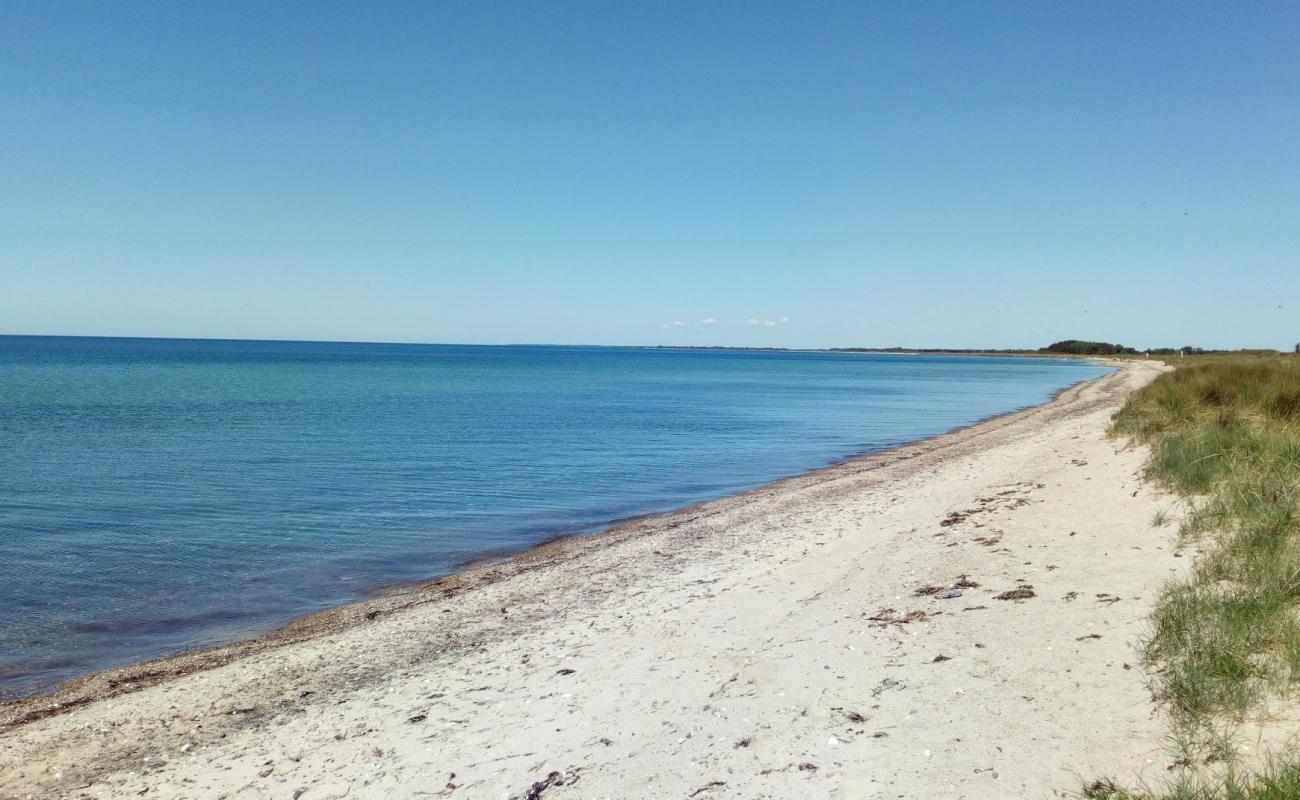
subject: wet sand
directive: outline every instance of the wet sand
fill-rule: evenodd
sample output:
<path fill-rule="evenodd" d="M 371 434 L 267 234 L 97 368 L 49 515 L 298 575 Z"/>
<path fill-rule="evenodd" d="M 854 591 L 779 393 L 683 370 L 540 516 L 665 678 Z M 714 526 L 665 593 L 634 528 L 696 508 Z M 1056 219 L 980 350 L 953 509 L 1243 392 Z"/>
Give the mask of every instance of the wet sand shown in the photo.
<path fill-rule="evenodd" d="M 309 617 L 261 639 L 89 676 L 52 695 L 0 706 L 0 796 L 7 797 L 574 797 L 1046 797 L 1077 788 L 1081 777 L 1162 772 L 1161 725 L 1136 667 L 1133 644 L 1156 590 L 1179 561 L 1150 519 L 1165 502 L 1137 479 L 1144 452 L 1105 438 L 1106 421 L 1128 392 L 1155 376 L 1157 365 L 1133 361 L 1109 376 L 1069 389 L 1053 402 L 956 432 L 591 536 L 558 541 L 497 564 Z"/>

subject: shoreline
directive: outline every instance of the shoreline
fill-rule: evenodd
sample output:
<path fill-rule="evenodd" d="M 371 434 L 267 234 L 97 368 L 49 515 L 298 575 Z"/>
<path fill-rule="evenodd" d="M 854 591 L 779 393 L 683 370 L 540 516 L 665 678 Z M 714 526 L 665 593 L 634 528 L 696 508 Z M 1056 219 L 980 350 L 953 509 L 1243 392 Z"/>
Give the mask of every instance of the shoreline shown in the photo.
<path fill-rule="evenodd" d="M 285 628 L 298 627 L 303 620 L 338 607 L 406 591 L 471 568 L 489 566 L 555 540 L 590 535 L 686 507 L 742 493 L 883 451 L 878 440 L 891 438 L 891 431 L 858 431 L 810 458 L 794 458 L 790 471 L 765 463 L 763 470 L 712 471 L 705 490 L 679 488 L 650 499 L 649 492 L 626 505 L 622 516 L 615 507 L 571 515 L 573 527 L 555 527 L 551 520 L 533 526 L 511 519 L 511 526 L 490 528 L 499 545 L 485 549 L 464 545 L 458 559 L 428 557 L 429 567 L 411 571 L 400 558 L 391 558 L 325 597 L 312 594 L 312 584 L 302 583 L 303 593 L 295 593 L 298 601 L 275 602 L 280 598 L 253 596 L 240 601 L 214 594 L 196 606 L 194 600 L 180 600 L 163 615 L 146 610 L 124 617 L 108 612 L 83 627 L 87 613 L 57 617 L 55 622 L 70 631 L 120 627 L 112 636 L 99 636 L 75 647 L 30 649 L 5 674 L 0 689 L 0 731 L 6 726 L 6 705 L 60 693 L 66 687 L 112 673 L 239 645 L 278 635 Z M 157 641 L 133 640 L 135 631 L 146 631 L 152 623 L 170 630 Z M 1096 359 L 1070 358 L 1071 366 L 1112 368 Z M 288 589 L 265 571 L 252 574 L 266 585 L 277 585 L 282 595 Z M 911 443 L 884 444 L 884 451 Z M 1021 402 L 1035 402 L 1044 395 L 1040 393 Z M 1056 376 L 1056 381 L 1072 380 L 1074 376 Z M 963 426 L 982 423 L 993 418 L 982 418 Z M 741 480 L 728 480 L 727 474 L 743 476 Z M 581 511 L 582 496 L 572 506 Z M 208 581 L 209 592 L 221 586 Z M 96 644 L 103 644 L 103 652 L 96 652 Z M 1048 397 L 1055 399 L 1063 388 Z"/>
<path fill-rule="evenodd" d="M 646 522 L 761 490 L 800 478 L 812 477 L 824 471 L 883 455 L 902 448 L 921 444 L 1004 418 L 1053 403 L 1067 391 L 1107 376 L 1103 375 L 1096 378 L 1080 380 L 1053 392 L 1047 401 L 988 416 L 943 432 L 873 450 L 860 450 L 830 460 L 822 466 L 778 477 L 754 486 L 674 508 L 613 518 L 595 525 L 587 530 L 567 531 L 550 534 L 536 543 L 515 549 L 508 548 L 468 558 L 457 563 L 454 570 L 446 574 L 388 584 L 380 584 L 367 591 L 365 597 L 315 613 L 327 613 L 335 608 L 362 602 L 392 593 L 418 589 L 436 581 L 470 570 L 497 566 L 535 550 L 567 540 L 599 536 L 629 525 Z M 1113 372 L 1122 368 L 1095 359 L 1070 356 L 1070 358 L 1109 368 Z M 298 621 L 293 620 L 277 629 Z M 994 354 L 971 354 L 985 356 Z"/>
<path fill-rule="evenodd" d="M 189 648 L 173 654 L 89 672 L 25 695 L 0 699 L 0 734 L 20 725 L 60 713 L 95 700 L 113 697 L 167 680 L 220 666 L 261 651 L 327 635 L 433 599 L 430 593 L 462 592 L 460 577 L 465 577 L 474 587 L 500 579 L 493 571 L 518 559 L 545 558 L 566 543 L 617 534 L 623 529 L 650 524 L 680 515 L 694 514 L 716 504 L 739 499 L 751 494 L 777 490 L 792 481 L 815 480 L 824 473 L 855 464 L 868 468 L 870 462 L 899 450 L 939 441 L 966 431 L 1052 405 L 1068 392 L 1098 381 L 1124 368 L 1113 362 L 1089 357 L 1067 356 L 1073 359 L 1112 370 L 1104 375 L 1076 382 L 1055 391 L 1047 401 L 986 417 L 942 433 L 872 451 L 860 451 L 832 460 L 823 466 L 771 480 L 760 485 L 672 509 L 612 519 L 587 531 L 565 531 L 551 534 L 536 543 L 521 548 L 486 552 L 462 561 L 446 574 L 376 585 L 359 598 L 290 619 L 263 632 L 204 647 Z M 395 607 L 391 602 L 410 600 Z M 999 354 L 959 353 L 975 355 Z"/>
<path fill-rule="evenodd" d="M 881 761 L 852 759 L 831 771 L 826 734 L 803 730 L 813 722 L 835 730 L 836 745 L 888 750 L 900 770 L 934 770 L 937 763 L 911 763 L 936 735 L 991 736 L 1006 703 L 1039 702 L 1000 697 L 1041 680 L 1089 680 L 1089 670 L 1106 668 L 1106 678 L 1075 714 L 1121 715 L 1145 738 L 1163 735 L 1149 719 L 1138 674 L 1086 658 L 1133 659 L 1123 637 L 1068 636 L 1057 648 L 1076 650 L 1073 678 L 1045 667 L 1053 647 L 1027 649 L 1000 667 L 985 662 L 1020 640 L 1042 636 L 1104 609 L 1124 631 L 1137 631 L 1144 592 L 1122 587 L 1126 603 L 997 602 L 991 595 L 1030 577 L 1041 595 L 1062 578 L 1115 591 L 1125 570 L 1133 587 L 1163 576 L 1168 563 L 1095 564 L 1099 544 L 1082 525 L 1109 526 L 1094 535 L 1129 543 L 1146 525 L 1155 496 L 1132 481 L 1142 454 L 1112 446 L 1103 433 L 1110 411 L 1158 368 L 1138 362 L 1064 389 L 1052 401 L 725 497 L 629 522 L 599 533 L 559 539 L 492 564 L 302 618 L 264 637 L 90 675 L 49 694 L 0 705 L 0 747 L 13 765 L 0 765 L 0 786 L 54 794 L 93 786 L 96 796 L 126 796 L 154 787 L 169 797 L 207 797 L 243 788 L 254 796 L 279 796 L 303 781 L 306 799 L 347 794 L 339 780 L 366 796 L 412 796 L 412 772 L 436 771 L 411 737 L 431 743 L 465 797 L 480 797 L 499 780 L 516 791 L 546 777 L 552 764 L 584 772 L 581 796 L 646 769 L 660 776 L 664 798 L 707 784 L 705 765 L 739 771 L 741 761 L 800 753 L 821 771 L 755 769 L 746 778 L 719 776 L 738 791 L 745 782 L 782 783 L 786 797 L 810 780 L 834 782 Z M 962 683 L 988 710 L 905 736 L 895 725 L 945 712 L 953 701 L 936 699 L 886 725 L 891 705 L 946 690 L 937 678 L 922 679 L 904 695 L 879 682 L 915 659 L 904 654 L 928 640 L 950 676 L 972 664 Z M 704 746 L 685 735 L 660 742 L 658 725 L 679 727 L 701 707 L 750 732 L 723 748 L 677 762 L 664 750 Z M 1071 766 L 1131 760 L 1132 740 L 1106 752 L 1101 720 L 1070 718 L 1071 731 L 1037 738 L 1082 754 Z M 1004 539 L 1017 551 L 1050 545 L 1011 542 L 1021 524 L 1049 530 L 1079 527 L 1080 538 L 1058 540 L 1045 573 L 981 539 Z M 978 578 L 969 609 L 912 593 L 956 574 Z M 355 774 L 350 739 L 363 735 L 386 760 L 386 768 Z M 842 712 L 821 707 L 848 690 L 854 715 L 872 721 L 844 731 Z M 838 633 L 841 625 L 866 626 L 845 644 L 800 645 Z M 818 707 L 777 725 L 788 697 Z M 273 740 L 278 754 L 268 778 L 259 758 Z M 733 693 L 745 711 L 718 711 L 718 697 Z M 696 711 L 668 710 L 676 696 L 697 698 Z M 987 781 L 981 763 L 960 780 Z M 915 624 L 896 616 L 924 604 Z M 871 678 L 844 680 L 869 663 Z M 512 754 L 466 765 L 488 751 Z M 1041 713 L 1029 707 L 1013 714 L 1032 721 Z M 1062 735 L 1087 740 L 1077 747 L 1058 740 Z M 978 634 L 975 651 L 957 640 Z M 1035 765 L 1001 766 L 1003 775 Z M 564 683 L 575 666 L 582 680 Z"/>

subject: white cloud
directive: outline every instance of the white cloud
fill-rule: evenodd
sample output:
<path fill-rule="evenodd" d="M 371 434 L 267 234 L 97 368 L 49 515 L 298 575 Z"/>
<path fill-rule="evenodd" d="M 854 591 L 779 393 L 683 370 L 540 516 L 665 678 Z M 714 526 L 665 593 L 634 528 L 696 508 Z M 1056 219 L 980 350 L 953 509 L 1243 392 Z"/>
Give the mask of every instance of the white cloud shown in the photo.
<path fill-rule="evenodd" d="M 698 319 L 692 322 L 681 320 L 674 320 L 669 322 L 661 323 L 659 327 L 666 330 L 685 328 L 691 327 L 698 330 L 704 330 L 713 326 L 722 325 L 722 320 L 711 316 Z M 785 316 L 772 319 L 749 318 L 745 321 L 749 326 L 764 327 L 775 327 L 789 323 L 791 318 Z"/>
<path fill-rule="evenodd" d="M 713 317 L 708 317 L 691 322 L 682 320 L 674 320 L 670 322 L 662 323 L 658 326 L 662 329 L 672 329 L 692 327 L 702 330 L 707 327 L 720 324 L 720 320 Z"/>

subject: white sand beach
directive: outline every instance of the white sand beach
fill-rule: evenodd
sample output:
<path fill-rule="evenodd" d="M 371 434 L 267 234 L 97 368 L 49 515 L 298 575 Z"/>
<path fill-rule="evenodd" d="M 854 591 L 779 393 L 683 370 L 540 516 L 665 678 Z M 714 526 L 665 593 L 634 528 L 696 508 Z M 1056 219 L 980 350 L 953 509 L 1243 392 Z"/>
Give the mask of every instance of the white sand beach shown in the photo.
<path fill-rule="evenodd" d="M 1106 437 L 1107 422 L 1127 394 L 1159 373 L 1154 362 L 1128 362 L 1110 375 L 1066 391 L 1053 402 L 933 439 L 587 537 L 564 540 L 497 564 L 319 616 L 263 640 L 93 676 L 46 697 L 0 707 L 0 797 L 101 798 L 703 798 L 1051 798 L 1077 790 L 1085 778 L 1163 774 L 1162 724 L 1136 663 L 1135 644 L 1160 585 L 1183 564 L 1151 517 L 1170 502 L 1138 479 L 1146 451 Z"/>

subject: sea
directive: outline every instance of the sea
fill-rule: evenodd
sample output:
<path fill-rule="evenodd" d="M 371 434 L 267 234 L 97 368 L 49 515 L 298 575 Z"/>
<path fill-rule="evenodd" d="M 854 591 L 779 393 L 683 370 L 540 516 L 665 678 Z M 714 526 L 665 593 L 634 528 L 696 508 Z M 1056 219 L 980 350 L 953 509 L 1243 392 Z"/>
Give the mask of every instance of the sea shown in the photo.
<path fill-rule="evenodd" d="M 0 336 L 0 697 L 29 696 L 80 674 L 258 634 L 299 616 L 364 597 L 385 586 L 447 574 L 478 558 L 505 556 L 559 535 L 587 535 L 623 520 L 715 498 L 1047 401 L 1059 390 L 1107 371 L 1084 361 L 1037 358 L 633 347 L 497 346 Z"/>

